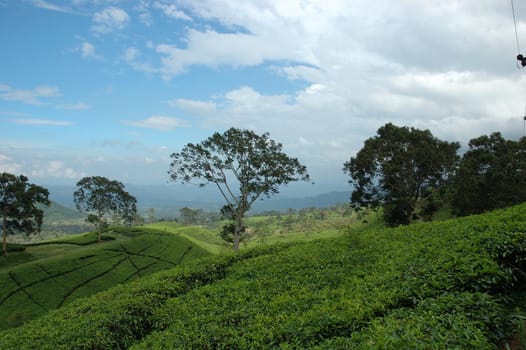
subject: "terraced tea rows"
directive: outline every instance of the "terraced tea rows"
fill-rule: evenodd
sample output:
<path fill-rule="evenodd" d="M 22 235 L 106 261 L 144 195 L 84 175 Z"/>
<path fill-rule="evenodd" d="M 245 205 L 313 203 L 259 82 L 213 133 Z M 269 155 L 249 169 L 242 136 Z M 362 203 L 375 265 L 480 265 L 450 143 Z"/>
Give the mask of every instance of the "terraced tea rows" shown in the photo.
<path fill-rule="evenodd" d="M 165 269 L 173 267 L 184 261 L 200 256 L 208 255 L 208 253 L 184 238 L 154 230 L 145 230 L 133 234 L 131 238 L 121 239 L 113 242 L 97 244 L 84 237 L 78 238 L 74 241 L 53 242 L 45 245 L 46 249 L 53 249 L 54 245 L 71 244 L 85 246 L 91 243 L 87 248 L 71 251 L 71 253 L 55 257 L 41 259 L 0 271 L 0 328 L 10 327 L 64 305 L 80 297 L 88 296 L 116 285 Z"/>
<path fill-rule="evenodd" d="M 0 332 L 0 349 L 7 349 L 173 349 L 487 349 L 507 348 L 504 343 L 513 333 L 526 314 L 526 204 L 483 215 L 398 228 L 356 232 L 350 231 L 343 237 L 314 242 L 264 246 L 232 254 L 194 260 L 176 267 L 74 302 L 18 328 Z"/>

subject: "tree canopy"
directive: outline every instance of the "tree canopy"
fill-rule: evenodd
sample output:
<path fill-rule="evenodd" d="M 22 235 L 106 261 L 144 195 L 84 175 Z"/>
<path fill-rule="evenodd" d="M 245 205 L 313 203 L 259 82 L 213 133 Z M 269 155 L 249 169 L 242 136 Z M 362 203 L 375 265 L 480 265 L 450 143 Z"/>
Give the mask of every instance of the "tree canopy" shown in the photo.
<path fill-rule="evenodd" d="M 469 215 L 520 203 L 526 201 L 526 137 L 516 141 L 504 139 L 498 131 L 488 136 L 484 135 L 469 141 L 469 149 L 463 156 L 455 179 L 452 205 L 455 213 L 459 215 Z"/>
<path fill-rule="evenodd" d="M 78 210 L 88 212 L 88 217 L 93 223 L 97 223 L 98 231 L 98 240 L 100 243 L 103 228 L 106 221 L 106 216 L 111 215 L 119 215 L 126 224 L 131 224 L 137 213 L 136 198 L 124 190 L 124 186 L 121 182 L 109 179 L 99 176 L 92 177 L 83 177 L 77 184 L 77 189 L 74 193 L 74 201 Z"/>
<path fill-rule="evenodd" d="M 290 157 L 282 151 L 282 144 L 270 139 L 268 133 L 259 135 L 249 130 L 242 130 L 235 128 L 231 128 L 222 134 L 216 132 L 212 136 L 198 144 L 188 143 L 180 152 L 171 154 L 172 160 L 169 171 L 169 176 L 172 181 L 184 183 L 194 183 L 200 186 L 204 186 L 210 183 L 215 184 L 225 201 L 234 223 L 234 249 L 239 250 L 240 234 L 243 228 L 243 217 L 255 201 L 262 196 L 269 197 L 279 192 L 279 186 L 295 181 L 308 181 L 309 177 L 306 167 L 295 158 Z"/>
<path fill-rule="evenodd" d="M 350 182 L 354 187 L 351 197 L 351 203 L 356 207 L 370 206 L 374 208 L 382 207 L 385 222 L 391 226 L 410 223 L 417 214 L 417 203 L 422 206 L 427 215 L 436 208 L 427 205 L 438 188 L 452 178 L 458 159 L 457 151 L 460 147 L 458 143 L 442 141 L 434 137 L 429 130 L 421 130 L 413 128 L 401 127 L 389 123 L 377 129 L 377 135 L 366 140 L 362 148 L 355 157 L 344 163 L 344 171 L 350 175 Z"/>
<path fill-rule="evenodd" d="M 35 231 L 40 231 L 43 219 L 43 210 L 37 205 L 50 205 L 48 189 L 29 183 L 27 177 L 23 175 L 18 176 L 5 172 L 0 174 L 0 214 L 2 217 L 1 225 L 3 234 L 3 242 L 2 247 L 4 255 L 7 255 L 7 235 L 20 232 L 27 233 L 31 233 Z"/>

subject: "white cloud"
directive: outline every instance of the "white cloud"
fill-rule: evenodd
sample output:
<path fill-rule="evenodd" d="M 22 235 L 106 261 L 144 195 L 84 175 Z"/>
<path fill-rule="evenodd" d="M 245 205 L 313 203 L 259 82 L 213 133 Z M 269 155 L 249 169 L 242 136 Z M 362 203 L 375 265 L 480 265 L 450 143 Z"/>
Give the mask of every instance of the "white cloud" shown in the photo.
<path fill-rule="evenodd" d="M 187 126 L 187 123 L 179 119 L 171 117 L 163 116 L 152 116 L 143 120 L 133 121 L 127 121 L 126 123 L 130 125 L 143 128 L 154 129 L 164 131 L 169 131 L 181 127 Z"/>
<path fill-rule="evenodd" d="M 127 62 L 131 62 L 135 61 L 136 57 L 140 54 L 139 50 L 133 47 L 127 49 L 126 50 L 124 54 L 124 58 Z"/>
<path fill-rule="evenodd" d="M 126 11 L 120 8 L 111 6 L 106 8 L 101 11 L 94 14 L 92 19 L 94 23 L 92 30 L 97 33 L 102 34 L 106 34 L 111 32 L 115 30 L 122 30 L 129 24 L 130 18 Z"/>
<path fill-rule="evenodd" d="M 153 25 L 153 19 L 150 13 L 148 12 L 144 12 L 139 14 L 139 21 L 146 26 L 149 27 Z"/>
<path fill-rule="evenodd" d="M 70 110 L 86 110 L 91 108 L 92 107 L 83 102 L 76 102 L 78 103 L 67 104 L 63 104 L 57 105 L 58 110 L 59 109 Z"/>
<path fill-rule="evenodd" d="M 34 6 L 45 9 L 53 11 L 61 12 L 66 13 L 70 13 L 74 12 L 69 7 L 56 5 L 47 1 L 41 0 L 33 0 L 32 2 Z"/>
<path fill-rule="evenodd" d="M 49 120 L 43 119 L 9 119 L 10 122 L 18 124 L 27 125 L 38 125 L 59 126 L 68 126 L 73 124 L 72 122 L 68 121 Z"/>
<path fill-rule="evenodd" d="M 156 47 L 156 51 L 161 55 L 161 72 L 165 78 L 169 79 L 185 71 L 187 67 L 194 65 L 203 65 L 215 67 L 223 65 L 234 66 L 254 66 L 259 65 L 269 60 L 300 60 L 311 63 L 308 56 L 302 56 L 301 51 L 290 50 L 290 43 L 281 42 L 280 36 L 274 36 L 274 32 L 260 36 L 242 33 L 219 33 L 213 30 L 201 31 L 189 29 L 187 39 L 187 47 L 182 49 L 174 45 L 161 44 Z"/>
<path fill-rule="evenodd" d="M 82 43 L 78 49 L 78 53 L 79 51 L 81 55 L 81 57 L 86 58 L 100 59 L 103 57 L 97 53 L 96 50 L 95 46 L 89 42 L 88 43 L 87 41 Z"/>
<path fill-rule="evenodd" d="M 0 115 L 4 115 L 18 117 L 25 117 L 29 116 L 29 114 L 20 112 L 8 111 L 0 111 Z"/>
<path fill-rule="evenodd" d="M 126 49 L 124 53 L 123 57 L 126 63 L 128 63 L 130 66 L 136 70 L 145 72 L 150 73 L 154 73 L 158 71 L 157 69 L 153 67 L 150 63 L 144 62 L 140 62 L 137 60 L 141 55 L 141 53 L 138 49 L 134 47 L 129 47 L 131 48 Z"/>
<path fill-rule="evenodd" d="M 95 47 L 91 44 L 88 42 L 84 42 L 81 46 L 81 53 L 82 57 L 94 57 L 95 55 Z"/>
<path fill-rule="evenodd" d="M 200 101 L 178 98 L 180 99 L 176 99 L 167 101 L 170 106 L 177 107 L 189 113 L 200 116 L 212 115 L 217 112 L 217 107 L 215 103 L 211 102 Z"/>
<path fill-rule="evenodd" d="M 31 173 L 33 177 L 38 178 L 46 178 L 51 177 L 55 178 L 76 179 L 86 176 L 85 172 L 80 172 L 70 167 L 67 167 L 63 161 L 57 160 L 53 160 L 42 164 L 37 168 L 34 168 Z"/>
<path fill-rule="evenodd" d="M 311 164 L 326 164 L 325 173 L 341 173 L 341 164 L 362 146 L 363 141 L 374 134 L 385 122 L 430 129 L 438 137 L 459 140 L 465 144 L 469 138 L 500 129 L 508 137 L 521 136 L 526 82 L 524 71 L 515 70 L 515 54 L 513 25 L 508 2 L 471 0 L 459 1 L 378 0 L 373 2 L 366 0 L 289 0 L 285 1 L 263 0 L 232 1 L 228 0 L 143 0 L 132 3 L 111 1 L 95 3 L 101 11 L 93 16 L 94 33 L 107 33 L 125 28 L 131 21 L 129 13 L 143 23 L 164 29 L 162 21 L 169 16 L 185 26 L 172 26 L 161 36 L 149 36 L 143 32 L 111 42 L 122 55 L 118 59 L 136 70 L 157 74 L 175 81 L 165 84 L 170 87 L 185 83 L 176 79 L 178 74 L 191 73 L 194 67 L 219 68 L 213 78 L 228 80 L 230 70 L 236 70 L 236 78 L 228 81 L 227 88 L 215 81 L 209 96 L 192 95 L 193 91 L 187 91 L 166 103 L 185 113 L 198 116 L 203 126 L 216 130 L 235 126 L 270 132 L 272 137 L 283 142 L 290 152 Z M 47 98 L 32 90 L 15 92 L 8 85 L 0 85 L 0 99 L 39 104 Z M 172 117 L 153 116 L 139 121 L 127 121 L 129 125 L 162 130 L 181 127 L 181 121 Z M 72 6 L 90 6 L 93 2 L 86 0 L 74 0 Z M 526 21 L 519 16 L 519 34 L 526 33 Z M 84 52 L 87 58 L 98 51 L 86 45 Z M 111 4 L 133 12 L 121 12 Z M 282 80 L 274 82 L 276 74 Z M 292 84 L 282 83 L 285 78 Z"/>
<path fill-rule="evenodd" d="M 59 90 L 57 87 L 44 85 L 38 86 L 30 90 L 14 89 L 9 86 L 5 85 L 0 85 L 0 99 L 11 101 L 18 101 L 22 102 L 26 104 L 37 105 L 44 104 L 39 100 L 42 98 L 48 98 L 60 96 Z"/>
<path fill-rule="evenodd" d="M 13 160 L 12 158 L 7 156 L 3 154 L 0 154 L 0 173 L 5 172 L 17 175 L 21 173 L 22 171 L 22 165 L 14 161 Z"/>
<path fill-rule="evenodd" d="M 188 16 L 185 12 L 178 9 L 176 5 L 172 4 L 163 4 L 157 1 L 158 2 L 155 2 L 153 6 L 154 8 L 162 10 L 165 15 L 172 18 L 177 19 L 188 21 L 192 21 L 192 18 Z"/>

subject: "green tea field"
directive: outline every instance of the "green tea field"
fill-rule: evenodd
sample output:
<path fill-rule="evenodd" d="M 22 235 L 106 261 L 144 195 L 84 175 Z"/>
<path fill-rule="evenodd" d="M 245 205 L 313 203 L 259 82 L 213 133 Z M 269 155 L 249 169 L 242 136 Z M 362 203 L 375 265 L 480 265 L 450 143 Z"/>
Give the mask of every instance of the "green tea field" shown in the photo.
<path fill-rule="evenodd" d="M 11 252 L 7 257 L 0 257 L 0 328 L 6 328 L 15 326 L 67 304 L 80 297 L 88 296 L 121 283 L 125 283 L 157 271 L 173 267 L 183 262 L 198 257 L 209 255 L 207 251 L 179 236 L 152 229 L 133 229 L 115 228 L 106 234 L 106 241 L 97 244 L 95 233 L 78 235 L 60 240 L 46 242 L 27 246 L 24 252 Z"/>
<path fill-rule="evenodd" d="M 266 245 L 232 254 L 224 254 L 192 260 L 185 264 L 120 285 L 87 298 L 81 298 L 24 325 L 0 333 L 0 349 L 342 349 L 504 349 L 512 339 L 520 343 L 521 328 L 526 312 L 526 204 L 481 215 L 390 229 L 350 230 L 338 237 L 329 239 Z M 127 257 L 125 251 L 138 253 L 133 248 L 119 249 L 119 241 L 108 252 L 106 270 Z M 127 277 L 149 263 L 145 262 L 140 268 L 130 267 Z M 31 281 L 16 280 L 23 285 L 33 287 Z M 109 256 L 118 251 L 124 254 L 111 260 Z M 10 290 L 17 290 L 16 281 Z M 185 253 L 183 248 L 175 259 Z"/>

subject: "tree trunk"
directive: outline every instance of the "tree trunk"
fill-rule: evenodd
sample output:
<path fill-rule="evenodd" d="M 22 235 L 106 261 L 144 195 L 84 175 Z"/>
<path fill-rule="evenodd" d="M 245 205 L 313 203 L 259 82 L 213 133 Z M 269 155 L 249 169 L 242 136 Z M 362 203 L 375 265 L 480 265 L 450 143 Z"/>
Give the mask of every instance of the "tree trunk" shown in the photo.
<path fill-rule="evenodd" d="M 3 238 L 1 239 L 3 240 L 2 245 L 3 255 L 6 256 L 7 256 L 7 221 L 5 217 L 3 219 L 2 234 Z"/>
<path fill-rule="evenodd" d="M 239 251 L 240 239 L 241 233 L 243 226 L 242 216 L 239 216 L 239 217 L 236 215 L 234 227 L 234 251 Z"/>
<path fill-rule="evenodd" d="M 2 243 L 3 255 L 6 256 L 7 256 L 7 244 L 6 240 L 7 236 L 7 233 L 4 227 L 3 232 L 3 245 Z"/>
<path fill-rule="evenodd" d="M 97 234 L 97 242 L 99 243 L 103 240 L 101 239 L 103 226 L 102 222 L 101 215 L 99 212 L 99 216 L 97 226 L 98 233 Z"/>
<path fill-rule="evenodd" d="M 234 233 L 234 251 L 239 251 L 240 236 L 240 232 L 238 224 L 236 219 Z"/>

